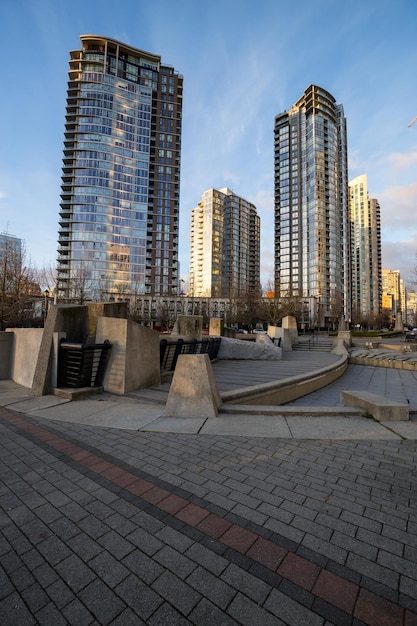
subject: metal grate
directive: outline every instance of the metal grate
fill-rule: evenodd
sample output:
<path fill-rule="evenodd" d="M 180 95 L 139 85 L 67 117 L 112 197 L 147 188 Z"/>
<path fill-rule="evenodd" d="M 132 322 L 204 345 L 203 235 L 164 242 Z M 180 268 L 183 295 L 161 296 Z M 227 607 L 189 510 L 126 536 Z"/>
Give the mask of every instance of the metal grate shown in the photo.
<path fill-rule="evenodd" d="M 111 344 L 107 341 L 102 344 L 94 344 L 90 345 L 62 342 L 59 349 L 58 368 L 58 387 L 67 388 L 98 387 L 102 385 L 107 360 Z"/>

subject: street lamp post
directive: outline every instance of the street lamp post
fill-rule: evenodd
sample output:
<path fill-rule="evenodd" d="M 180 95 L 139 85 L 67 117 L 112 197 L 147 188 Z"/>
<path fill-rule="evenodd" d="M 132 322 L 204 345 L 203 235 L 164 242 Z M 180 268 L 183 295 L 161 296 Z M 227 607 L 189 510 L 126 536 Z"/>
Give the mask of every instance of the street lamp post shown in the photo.
<path fill-rule="evenodd" d="M 310 302 L 308 301 L 304 301 L 302 302 L 303 306 L 303 316 L 304 336 L 306 333 L 306 328 L 308 322 L 309 327 L 309 331 L 310 329 L 311 324 L 310 315 Z"/>
<path fill-rule="evenodd" d="M 48 300 L 50 293 L 48 289 L 45 289 L 43 293 L 44 297 L 44 327 L 47 315 Z"/>

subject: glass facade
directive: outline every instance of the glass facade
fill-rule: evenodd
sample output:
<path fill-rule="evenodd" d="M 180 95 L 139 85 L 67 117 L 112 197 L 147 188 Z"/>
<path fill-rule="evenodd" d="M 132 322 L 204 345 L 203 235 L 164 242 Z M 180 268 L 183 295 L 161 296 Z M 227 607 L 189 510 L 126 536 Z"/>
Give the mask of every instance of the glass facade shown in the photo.
<path fill-rule="evenodd" d="M 130 47 L 110 39 L 87 35 L 81 37 L 82 49 L 70 53 L 59 231 L 58 294 L 59 299 L 78 300 L 82 298 L 96 300 L 126 300 L 138 294 L 168 295 L 178 291 L 178 228 L 182 95 L 182 78 L 172 67 L 162 65 L 159 57 Z"/>
<path fill-rule="evenodd" d="M 319 87 L 311 85 L 296 104 L 288 111 L 276 116 L 274 129 L 275 187 L 275 292 L 278 297 L 315 298 L 318 307 L 321 325 L 327 321 L 350 317 L 350 280 L 346 122 L 341 105 L 337 105 L 333 96 Z"/>
<path fill-rule="evenodd" d="M 379 315 L 381 309 L 382 295 L 382 283 L 381 272 L 382 268 L 381 253 L 381 240 L 380 207 L 377 199 L 369 199 L 367 176 L 361 175 L 349 182 L 349 206 L 351 230 L 352 287 L 352 313 L 356 323 L 360 323 L 367 318 L 369 314 Z"/>
<path fill-rule="evenodd" d="M 22 241 L 21 239 L 7 233 L 0 233 L 0 263 L 3 264 L 7 260 L 11 258 L 18 261 L 20 267 L 20 262 L 22 258 Z"/>
<path fill-rule="evenodd" d="M 254 205 L 233 193 L 229 188 L 219 190 L 211 189 L 205 191 L 198 206 L 192 210 L 191 219 L 190 287 L 190 294 L 197 297 L 227 298 L 240 296 L 250 291 L 260 292 L 260 220 Z"/>

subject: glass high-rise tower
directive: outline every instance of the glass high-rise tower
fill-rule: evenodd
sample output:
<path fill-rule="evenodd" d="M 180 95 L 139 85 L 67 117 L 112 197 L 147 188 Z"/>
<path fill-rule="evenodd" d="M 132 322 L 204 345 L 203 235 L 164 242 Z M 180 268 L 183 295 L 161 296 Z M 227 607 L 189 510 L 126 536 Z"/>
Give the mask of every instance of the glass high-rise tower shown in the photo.
<path fill-rule="evenodd" d="M 275 183 L 275 297 L 287 297 L 316 303 L 315 323 L 321 326 L 337 322 L 342 316 L 347 320 L 350 316 L 350 266 L 346 121 L 342 107 L 329 92 L 315 85 L 310 85 L 299 100 L 288 110 L 276 116 L 274 129 Z"/>
<path fill-rule="evenodd" d="M 178 291 L 178 242 L 182 93 L 183 78 L 172 67 L 161 63 L 160 57 L 108 38 L 94 35 L 82 35 L 80 50 L 70 52 L 59 228 L 58 298 L 70 300 L 128 300 L 137 294 L 170 295 Z"/>
<path fill-rule="evenodd" d="M 381 273 L 382 267 L 380 210 L 380 206 L 377 200 L 369 198 L 368 190 L 367 175 L 365 174 L 355 178 L 349 182 L 349 204 L 351 228 L 352 289 L 352 315 L 355 323 L 360 323 L 364 320 L 371 322 L 378 316 L 381 310 L 382 294 L 382 282 Z"/>

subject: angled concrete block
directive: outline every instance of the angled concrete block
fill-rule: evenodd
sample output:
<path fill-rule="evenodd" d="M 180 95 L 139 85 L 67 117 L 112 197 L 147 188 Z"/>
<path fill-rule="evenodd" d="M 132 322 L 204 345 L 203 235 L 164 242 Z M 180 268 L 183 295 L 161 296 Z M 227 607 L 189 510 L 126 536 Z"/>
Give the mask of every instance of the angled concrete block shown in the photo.
<path fill-rule="evenodd" d="M 221 404 L 221 398 L 208 354 L 199 354 L 197 355 L 180 355 L 178 359 L 165 408 L 165 415 L 180 417 L 217 417 L 219 408 Z"/>
<path fill-rule="evenodd" d="M 136 390 L 159 385 L 161 381 L 160 376 L 160 341 L 159 334 L 153 330 L 129 320 L 118 318 L 103 317 L 98 319 L 96 340 L 101 343 L 108 339 L 112 345 L 103 382 L 103 390 L 120 395 Z"/>
<path fill-rule="evenodd" d="M 331 352 L 334 354 L 341 355 L 347 355 L 349 354 L 344 340 L 338 337 L 336 341 L 334 344 Z"/>
<path fill-rule="evenodd" d="M 365 391 L 340 391 L 340 402 L 346 406 L 357 406 L 366 409 L 377 421 L 409 421 L 409 406 L 385 397 Z"/>

